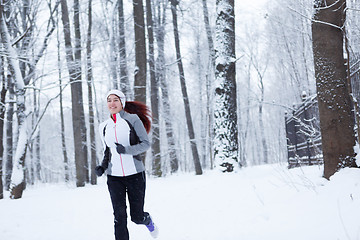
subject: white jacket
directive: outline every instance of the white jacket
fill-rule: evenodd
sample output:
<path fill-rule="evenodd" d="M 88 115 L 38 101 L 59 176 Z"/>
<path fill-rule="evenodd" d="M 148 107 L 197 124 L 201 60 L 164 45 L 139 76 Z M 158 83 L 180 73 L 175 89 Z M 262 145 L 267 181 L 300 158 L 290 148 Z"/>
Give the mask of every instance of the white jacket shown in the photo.
<path fill-rule="evenodd" d="M 147 133 L 139 117 L 135 114 L 130 114 L 122 110 L 121 112 L 115 115 L 115 121 L 111 118 L 101 123 L 99 127 L 100 134 L 104 149 L 104 157 L 101 165 L 106 169 L 106 174 L 113 176 L 127 176 L 142 172 L 145 170 L 144 165 L 141 159 L 138 155 L 146 151 L 150 146 L 150 144 Z M 120 155 L 117 151 L 115 142 L 121 144 L 125 147 L 125 153 Z"/>

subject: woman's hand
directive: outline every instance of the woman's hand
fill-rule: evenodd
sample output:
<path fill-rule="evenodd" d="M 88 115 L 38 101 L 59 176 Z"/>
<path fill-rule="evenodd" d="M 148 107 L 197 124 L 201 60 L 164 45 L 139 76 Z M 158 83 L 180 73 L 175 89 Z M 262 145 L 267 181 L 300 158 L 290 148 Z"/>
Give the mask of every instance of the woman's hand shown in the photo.
<path fill-rule="evenodd" d="M 98 177 L 102 176 L 102 174 L 103 174 L 105 170 L 104 169 L 101 165 L 95 167 L 95 172 Z"/>
<path fill-rule="evenodd" d="M 116 149 L 119 154 L 124 154 L 125 152 L 125 148 L 122 144 L 116 143 L 115 142 L 116 146 Z"/>

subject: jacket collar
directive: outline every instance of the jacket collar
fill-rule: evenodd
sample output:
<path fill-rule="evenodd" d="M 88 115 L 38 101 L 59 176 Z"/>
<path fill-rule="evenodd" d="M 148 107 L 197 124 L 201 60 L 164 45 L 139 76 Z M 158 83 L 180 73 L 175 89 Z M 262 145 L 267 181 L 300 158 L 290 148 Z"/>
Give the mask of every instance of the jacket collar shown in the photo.
<path fill-rule="evenodd" d="M 126 111 L 122 110 L 118 113 L 114 114 L 110 116 L 111 120 L 115 123 L 117 122 L 117 119 L 122 118 L 124 116 L 125 112 Z"/>

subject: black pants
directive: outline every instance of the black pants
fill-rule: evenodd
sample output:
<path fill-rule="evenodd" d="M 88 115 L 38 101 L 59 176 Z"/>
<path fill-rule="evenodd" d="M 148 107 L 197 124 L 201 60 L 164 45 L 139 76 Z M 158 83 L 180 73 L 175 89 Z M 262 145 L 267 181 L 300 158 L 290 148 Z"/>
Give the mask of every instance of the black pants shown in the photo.
<path fill-rule="evenodd" d="M 148 224 L 148 218 L 149 214 L 143 211 L 144 203 L 145 192 L 146 182 L 145 171 L 137 174 L 129 176 L 123 177 L 108 176 L 107 183 L 110 194 L 113 207 L 114 216 L 115 240 L 129 240 L 129 235 L 127 227 L 126 194 L 127 193 L 130 206 L 130 211 L 131 221 L 137 224 Z"/>

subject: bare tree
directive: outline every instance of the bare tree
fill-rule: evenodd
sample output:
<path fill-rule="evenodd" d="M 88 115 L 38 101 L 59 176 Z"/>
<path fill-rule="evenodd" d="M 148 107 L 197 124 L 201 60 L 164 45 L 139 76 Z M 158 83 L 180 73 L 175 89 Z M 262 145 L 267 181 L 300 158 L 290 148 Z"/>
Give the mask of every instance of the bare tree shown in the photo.
<path fill-rule="evenodd" d="M 5 189 L 9 191 L 10 190 L 11 178 L 13 167 L 13 156 L 14 150 L 13 152 L 14 147 L 13 142 L 14 142 L 13 133 L 13 121 L 15 100 L 15 94 L 14 83 L 12 78 L 11 75 L 7 75 L 6 79 L 8 91 L 8 99 L 6 117 L 6 154 L 5 175 Z"/>
<path fill-rule="evenodd" d="M 119 56 L 120 78 L 120 88 L 123 92 L 130 93 L 130 84 L 128 75 L 127 64 L 127 53 L 126 48 L 125 27 L 125 22 L 123 5 L 123 0 L 118 0 L 118 19 L 119 35 L 118 40 Z"/>
<path fill-rule="evenodd" d="M 87 35 L 86 52 L 87 58 L 86 56 L 87 72 L 86 70 L 87 76 L 88 95 L 89 115 L 89 123 L 90 133 L 91 163 L 91 173 L 90 184 L 97 184 L 97 178 L 95 172 L 95 168 L 97 164 L 96 148 L 95 131 L 95 125 L 94 106 L 92 94 L 93 75 L 92 70 L 92 50 L 91 46 L 92 42 L 92 0 L 89 0 L 88 5 L 88 28 Z"/>
<path fill-rule="evenodd" d="M 109 51 L 110 59 L 110 72 L 112 80 L 112 88 L 114 89 L 118 89 L 118 85 L 117 68 L 118 64 L 117 59 L 116 40 L 115 30 L 116 28 L 115 15 L 117 7 L 118 1 L 114 1 L 112 4 L 112 7 L 110 15 L 110 26 L 109 45 L 110 53 Z"/>
<path fill-rule="evenodd" d="M 209 54 L 209 61 L 210 59 L 209 70 L 206 76 L 206 98 L 207 102 L 206 105 L 207 127 L 207 131 L 206 138 L 208 153 L 206 156 L 209 156 L 210 160 L 210 168 L 213 168 L 213 127 L 212 129 L 213 119 L 212 106 L 213 94 L 211 86 L 213 86 L 212 79 L 214 78 L 215 70 L 215 54 L 214 43 L 210 24 L 208 8 L 206 0 L 202 0 L 203 9 L 203 13 L 204 21 L 206 32 L 208 44 Z"/>
<path fill-rule="evenodd" d="M 5 100 L 7 89 L 6 89 L 4 69 L 4 63 L 3 56 L 0 56 L 0 83 L 2 83 L 2 88 L 0 94 L 0 199 L 3 199 L 3 167 L 4 147 L 4 136 L 3 136 L 5 112 Z"/>
<path fill-rule="evenodd" d="M 214 152 L 215 162 L 225 171 L 233 171 L 234 165 L 239 163 L 238 158 L 238 136 L 237 113 L 236 79 L 235 62 L 235 25 L 234 0 L 217 0 L 216 3 L 217 10 L 216 29 L 215 52 L 216 59 L 215 84 L 214 118 Z"/>
<path fill-rule="evenodd" d="M 173 126 L 173 121 L 171 111 L 170 103 L 169 99 L 168 86 L 166 78 L 165 57 L 165 36 L 166 16 L 166 12 L 167 0 L 161 0 L 156 3 L 155 9 L 155 21 L 154 21 L 156 36 L 156 40 L 158 52 L 158 56 L 156 59 L 156 77 L 161 90 L 162 108 L 162 118 L 165 122 L 165 128 L 167 139 L 168 149 L 170 160 L 170 168 L 171 173 L 177 172 L 179 167 L 179 162 L 176 150 L 175 144 L 175 140 Z"/>
<path fill-rule="evenodd" d="M 82 49 L 77 50 L 74 57 L 74 50 L 72 46 L 69 16 L 68 8 L 66 0 L 61 0 L 62 19 L 65 44 L 66 55 L 66 59 L 69 73 L 70 77 L 71 87 L 72 111 L 73 131 L 74 142 L 75 156 L 76 170 L 77 180 L 76 185 L 80 187 L 84 186 L 86 181 L 88 177 L 87 172 L 87 155 L 86 132 L 85 117 L 84 112 L 82 92 L 81 71 L 81 66 L 79 62 L 82 54 L 78 52 Z M 76 42 L 76 46 L 80 49 L 79 42 L 79 38 Z"/>
<path fill-rule="evenodd" d="M 324 159 L 324 177 L 328 179 L 341 167 L 356 167 L 354 148 L 355 143 L 354 122 L 353 104 L 349 93 L 350 89 L 350 83 L 347 79 L 346 67 L 345 66 L 343 44 L 346 0 L 315 0 L 315 13 L 312 25 L 313 49 L 318 102 L 319 108 L 323 155 Z"/>
<path fill-rule="evenodd" d="M 177 12 L 176 7 L 178 4 L 178 0 L 171 0 L 171 8 L 173 20 L 174 35 L 175 41 L 176 55 L 176 59 L 179 71 L 179 75 L 184 105 L 187 124 L 188 133 L 190 140 L 196 175 L 202 175 L 202 170 L 196 142 L 195 141 L 195 134 L 192 120 L 189 100 L 187 92 L 185 77 L 180 49 L 180 44 L 178 28 L 177 19 Z"/>
<path fill-rule="evenodd" d="M 211 28 L 209 18 L 209 16 L 207 2 L 206 0 L 202 0 L 203 8 L 203 13 L 204 21 L 206 32 L 208 43 L 208 50 L 209 48 L 211 66 L 214 68 L 215 68 L 215 52 L 213 40 Z"/>
<path fill-rule="evenodd" d="M 155 72 L 155 63 L 154 42 L 154 38 L 152 8 L 152 4 L 150 0 L 146 0 L 146 15 L 148 35 L 149 62 L 150 74 L 150 89 L 151 93 L 150 97 L 151 101 L 152 119 L 152 166 L 154 175 L 160 177 L 162 176 L 161 162 L 160 151 L 160 142 L 159 119 L 159 97 L 158 99 L 159 93 L 158 84 Z"/>
<path fill-rule="evenodd" d="M 69 161 L 67 153 L 66 143 L 65 136 L 65 123 L 64 119 L 63 94 L 63 90 L 62 85 L 63 87 L 62 78 L 61 60 L 60 55 L 60 39 L 58 35 L 57 48 L 58 52 L 57 57 L 58 55 L 58 68 L 59 88 L 59 95 L 60 113 L 61 139 L 62 152 L 63 156 L 64 168 L 64 176 L 65 182 L 68 182 L 70 178 L 69 175 Z"/>
<path fill-rule="evenodd" d="M 15 81 L 16 91 L 16 95 L 17 117 L 18 122 L 19 134 L 15 156 L 15 167 L 13 168 L 13 172 L 11 180 L 11 198 L 16 199 L 21 198 L 26 185 L 25 180 L 25 160 L 27 145 L 27 130 L 25 108 L 25 84 L 21 72 L 17 54 L 11 43 L 7 25 L 3 16 L 3 5 L 0 4 L 0 32 L 2 41 L 5 46 L 4 49 L 8 57 L 10 71 L 14 77 Z"/>
<path fill-rule="evenodd" d="M 146 103 L 146 84 L 147 62 L 145 34 L 144 12 L 143 1 L 141 0 L 133 0 L 134 29 L 135 35 L 135 63 L 134 78 L 135 76 L 134 85 L 134 92 L 135 100 L 140 101 Z"/>

